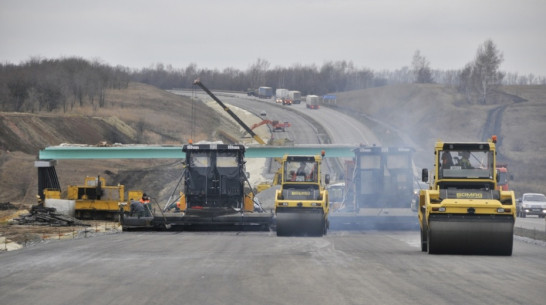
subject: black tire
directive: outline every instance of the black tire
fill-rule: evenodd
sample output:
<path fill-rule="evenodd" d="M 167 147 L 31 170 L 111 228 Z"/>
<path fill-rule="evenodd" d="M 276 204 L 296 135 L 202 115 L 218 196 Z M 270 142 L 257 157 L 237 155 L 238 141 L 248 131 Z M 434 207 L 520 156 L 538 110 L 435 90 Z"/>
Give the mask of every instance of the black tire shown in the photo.
<path fill-rule="evenodd" d="M 317 237 L 321 237 L 325 234 L 325 230 L 326 224 L 325 226 L 325 221 L 323 218 L 319 226 L 318 225 L 315 229 L 308 232 L 309 235 Z"/>
<path fill-rule="evenodd" d="M 509 245 L 505 245 L 507 246 L 499 253 L 499 255 L 506 256 L 512 256 L 513 248 L 513 241 L 514 240 L 510 241 Z"/>
<path fill-rule="evenodd" d="M 326 236 L 327 235 L 328 227 L 329 229 L 329 224 L 328 220 L 325 220 L 324 223 L 323 232 L 323 236 Z"/>
<path fill-rule="evenodd" d="M 286 234 L 283 230 L 281 226 L 280 228 L 277 224 L 276 229 L 276 235 L 279 236 L 286 236 Z"/>
<path fill-rule="evenodd" d="M 428 250 L 428 246 L 427 242 L 428 242 L 426 234 L 426 230 L 425 232 L 422 228 L 420 231 L 421 249 L 422 252 L 427 252 Z"/>
<path fill-rule="evenodd" d="M 437 252 L 438 251 L 434 248 L 434 244 L 432 240 L 431 239 L 431 234 L 430 230 L 427 230 L 427 253 L 430 254 L 436 254 Z"/>

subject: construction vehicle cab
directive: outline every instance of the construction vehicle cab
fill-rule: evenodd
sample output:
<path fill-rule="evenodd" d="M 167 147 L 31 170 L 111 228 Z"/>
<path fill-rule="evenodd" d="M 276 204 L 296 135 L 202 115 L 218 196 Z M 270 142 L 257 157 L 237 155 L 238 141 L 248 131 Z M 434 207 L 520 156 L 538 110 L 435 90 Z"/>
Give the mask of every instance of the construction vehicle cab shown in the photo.
<path fill-rule="evenodd" d="M 513 240 L 513 230 L 516 214 L 516 209 L 513 191 L 498 190 L 497 186 L 496 155 L 494 138 L 488 142 L 466 143 L 451 143 L 437 142 L 435 148 L 435 167 L 433 173 L 433 182 L 430 190 L 420 190 L 418 215 L 421 231 L 421 250 L 430 253 L 465 253 L 511 255 Z M 427 169 L 422 170 L 422 180 L 426 183 L 429 179 L 429 173 Z"/>
<path fill-rule="evenodd" d="M 330 221 L 333 228 L 348 229 L 413 229 L 417 227 L 415 212 L 411 210 L 411 203 L 413 199 L 413 184 L 414 178 L 412 157 L 414 150 L 408 147 L 384 147 L 364 145 L 354 149 L 354 160 L 345 162 L 346 171 L 345 176 L 345 193 L 342 207 L 331 214 Z"/>
<path fill-rule="evenodd" d="M 409 148 L 384 148 L 373 146 L 366 146 L 355 149 L 356 167 L 353 179 L 355 182 L 355 209 L 364 208 L 409 208 L 411 203 L 413 188 L 413 177 L 412 158 L 413 150 Z"/>
<path fill-rule="evenodd" d="M 328 193 L 323 184 L 329 184 L 329 174 L 322 181 L 320 165 L 321 167 L 322 155 L 312 156 L 292 156 L 286 155 L 282 158 L 281 171 L 282 180 L 280 189 L 276 191 L 275 199 L 276 229 L 278 236 L 295 235 L 305 235 L 320 236 L 325 235 L 329 226 L 328 219 L 329 206 Z"/>
<path fill-rule="evenodd" d="M 272 213 L 265 213 L 254 197 L 248 182 L 244 159 L 245 145 L 232 144 L 200 143 L 202 144 L 185 144 L 182 149 L 186 156 L 184 163 L 184 171 L 181 178 L 183 189 L 177 201 L 167 203 L 164 208 L 149 217 L 131 217 L 122 212 L 122 224 L 124 229 L 147 228 L 170 228 L 177 229 L 194 227 L 210 230 L 227 230 L 240 229 L 269 230 L 273 217 Z"/>
<path fill-rule="evenodd" d="M 184 194 L 180 202 L 180 209 L 188 215 L 197 214 L 219 215 L 232 213 L 236 211 L 244 211 L 253 212 L 254 206 L 251 193 L 245 193 L 244 185 L 247 180 L 244 164 L 244 155 L 245 147 L 241 145 L 213 144 L 202 144 L 198 145 L 184 145 L 183 150 L 186 154 L 186 168 L 184 176 Z"/>

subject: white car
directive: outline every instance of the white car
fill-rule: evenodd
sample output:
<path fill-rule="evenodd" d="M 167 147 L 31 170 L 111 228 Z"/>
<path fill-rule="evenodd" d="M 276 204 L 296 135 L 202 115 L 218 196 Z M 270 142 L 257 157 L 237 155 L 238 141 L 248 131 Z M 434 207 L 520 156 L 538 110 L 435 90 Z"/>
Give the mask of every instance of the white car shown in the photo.
<path fill-rule="evenodd" d="M 517 210 L 518 216 L 524 218 L 528 215 L 538 215 L 539 218 L 544 218 L 546 214 L 546 195 L 539 193 L 524 193 L 520 199 L 518 199 L 517 206 Z"/>

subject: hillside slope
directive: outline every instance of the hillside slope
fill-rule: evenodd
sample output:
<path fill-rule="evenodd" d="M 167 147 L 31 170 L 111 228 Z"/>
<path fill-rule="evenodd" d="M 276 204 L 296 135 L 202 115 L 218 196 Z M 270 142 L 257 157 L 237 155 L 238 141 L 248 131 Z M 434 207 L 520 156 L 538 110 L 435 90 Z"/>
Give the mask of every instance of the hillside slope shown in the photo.
<path fill-rule="evenodd" d="M 516 191 L 516 195 L 529 191 L 546 192 L 544 181 L 546 166 L 546 97 L 546 86 L 516 86 L 502 87 L 494 96 L 495 103 L 484 105 L 471 105 L 454 89 L 434 84 L 406 84 L 341 93 L 337 94 L 337 108 L 358 117 L 365 123 L 371 125 L 382 141 L 381 145 L 409 145 L 416 149 L 415 161 L 418 167 L 433 167 L 433 146 L 435 141 L 439 139 L 446 141 L 483 141 L 495 133 L 499 138 L 499 162 L 507 163 L 515 178 L 511 185 Z"/>
<path fill-rule="evenodd" d="M 200 140 L 217 140 L 219 130 L 228 134 L 239 132 L 239 127 L 224 116 L 220 116 L 203 102 L 174 94 L 143 84 L 131 83 L 128 89 L 120 90 L 111 90 L 106 93 L 106 106 L 102 108 L 91 105 L 75 108 L 69 113 L 0 113 L 0 202 L 23 202 L 27 204 L 34 204 L 37 191 L 36 169 L 33 162 L 38 155 L 39 150 L 49 146 L 70 143 L 96 145 L 100 143 L 145 144 L 180 144 L 187 143 L 189 139 Z M 134 176 L 138 182 L 128 187 L 146 190 L 153 186 L 171 182 L 164 180 L 179 175 L 180 169 L 172 160 L 138 160 L 138 162 L 125 160 L 69 161 L 58 161 L 57 169 L 61 186 L 82 183 L 85 176 L 100 175 L 107 178 L 107 183 L 119 183 L 119 177 L 126 175 Z M 144 170 L 147 174 L 135 173 Z"/>

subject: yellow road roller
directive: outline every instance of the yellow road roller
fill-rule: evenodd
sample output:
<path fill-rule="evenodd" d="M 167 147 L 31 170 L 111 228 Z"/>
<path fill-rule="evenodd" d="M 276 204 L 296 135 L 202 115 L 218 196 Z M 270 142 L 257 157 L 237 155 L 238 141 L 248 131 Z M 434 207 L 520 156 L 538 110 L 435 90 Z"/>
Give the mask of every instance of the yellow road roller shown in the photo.
<path fill-rule="evenodd" d="M 321 163 L 324 152 L 319 155 L 310 156 L 294 155 L 286 155 L 282 157 L 281 172 L 281 188 L 275 192 L 275 219 L 277 236 L 322 236 L 327 233 L 329 225 L 328 221 L 329 205 L 328 192 L 325 188 L 324 185 L 329 183 L 329 175 L 325 175 L 324 180 L 321 176 Z"/>
<path fill-rule="evenodd" d="M 497 189 L 498 178 L 496 168 L 496 137 L 494 136 L 486 142 L 465 143 L 461 142 L 446 142 L 438 141 L 435 146 L 435 165 L 430 190 L 420 190 L 418 216 L 420 225 L 421 245 L 421 250 L 430 254 L 469 254 L 502 255 L 508 256 L 512 254 L 514 226 L 516 217 L 516 210 L 514 192 Z M 426 169 L 422 169 L 422 181 L 428 182 L 430 172 Z"/>

